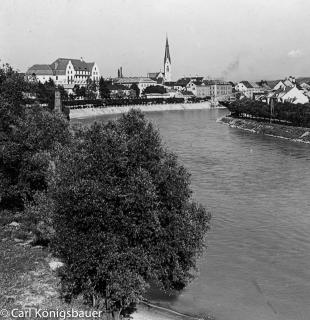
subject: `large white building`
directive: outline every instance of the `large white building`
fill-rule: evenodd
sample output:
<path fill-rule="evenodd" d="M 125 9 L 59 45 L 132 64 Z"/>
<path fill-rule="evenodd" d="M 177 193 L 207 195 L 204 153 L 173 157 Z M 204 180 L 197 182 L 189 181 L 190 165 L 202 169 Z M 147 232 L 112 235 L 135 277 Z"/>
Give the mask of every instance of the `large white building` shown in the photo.
<path fill-rule="evenodd" d="M 36 64 L 31 67 L 27 70 L 26 75 L 30 81 L 32 80 L 36 80 L 44 83 L 52 79 L 56 85 L 71 86 L 76 85 L 85 86 L 88 79 L 98 82 L 100 78 L 100 72 L 98 67 L 95 62 L 86 62 L 82 59 L 77 59 L 59 58 L 50 64 Z"/>

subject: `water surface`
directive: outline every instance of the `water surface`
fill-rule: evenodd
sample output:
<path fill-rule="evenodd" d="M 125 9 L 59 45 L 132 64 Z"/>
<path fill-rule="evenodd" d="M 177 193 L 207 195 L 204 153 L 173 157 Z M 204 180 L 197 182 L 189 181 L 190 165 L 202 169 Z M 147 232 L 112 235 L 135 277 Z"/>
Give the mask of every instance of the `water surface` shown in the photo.
<path fill-rule="evenodd" d="M 190 313 L 212 312 L 218 320 L 271 320 L 275 319 L 292 320 L 310 320 L 310 146 L 238 130 L 216 122 L 216 119 L 228 111 L 222 110 L 194 110 L 190 111 L 156 112 L 145 115 L 157 125 L 167 145 L 179 155 L 181 161 L 191 173 L 194 197 L 212 212 L 212 228 L 209 234 L 207 251 L 199 261 L 200 270 L 197 277 L 181 294 L 170 297 L 154 293 L 152 298 L 157 302 L 177 310 Z M 105 121 L 115 116 L 104 116 L 96 119 Z M 83 122 L 89 122 L 95 119 L 88 119 Z"/>

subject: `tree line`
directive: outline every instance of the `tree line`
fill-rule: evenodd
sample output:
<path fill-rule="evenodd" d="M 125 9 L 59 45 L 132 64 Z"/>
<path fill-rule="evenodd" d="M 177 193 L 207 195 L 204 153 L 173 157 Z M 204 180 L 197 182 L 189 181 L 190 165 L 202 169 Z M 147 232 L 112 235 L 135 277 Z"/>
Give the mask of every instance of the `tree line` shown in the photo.
<path fill-rule="evenodd" d="M 151 283 L 155 283 L 164 290 L 182 290 L 192 278 L 197 258 L 205 247 L 205 235 L 210 225 L 210 214 L 199 204 L 193 200 L 190 185 L 190 176 L 185 167 L 180 164 L 176 155 L 164 146 L 159 131 L 138 111 L 133 111 L 105 124 L 96 122 L 89 126 L 71 125 L 63 114 L 54 112 L 51 108 L 38 105 L 26 106 L 23 93 L 29 90 L 29 85 L 7 64 L 0 69 L 0 222 L 10 215 L 27 227 L 30 234 L 34 235 L 34 241 L 45 245 L 65 263 L 59 271 L 62 297 L 68 302 L 77 297 L 82 297 L 84 302 L 111 315 L 116 319 L 131 312 L 136 303 L 140 301 Z"/>
<path fill-rule="evenodd" d="M 240 118 L 248 117 L 267 121 L 271 120 L 275 122 L 285 122 L 292 125 L 297 126 L 310 127 L 310 104 L 295 104 L 287 102 L 282 103 L 278 102 L 272 102 L 269 104 L 259 101 L 248 99 L 241 99 L 243 100 L 238 100 L 228 103 L 227 107 L 231 113 L 232 116 Z"/>

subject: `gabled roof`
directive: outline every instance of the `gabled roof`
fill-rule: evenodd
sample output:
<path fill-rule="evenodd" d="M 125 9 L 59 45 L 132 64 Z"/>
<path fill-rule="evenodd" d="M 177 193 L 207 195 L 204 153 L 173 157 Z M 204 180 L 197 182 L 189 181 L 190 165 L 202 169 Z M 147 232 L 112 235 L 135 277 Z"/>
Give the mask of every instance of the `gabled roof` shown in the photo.
<path fill-rule="evenodd" d="M 252 87 L 256 89 L 260 89 L 263 87 L 261 85 L 255 82 L 249 82 Z"/>
<path fill-rule="evenodd" d="M 95 62 L 86 62 L 87 66 L 89 71 L 91 72 L 95 64 Z"/>
<path fill-rule="evenodd" d="M 239 82 L 242 83 L 245 87 L 250 89 L 253 88 L 249 81 L 243 81 Z"/>
<path fill-rule="evenodd" d="M 273 80 L 271 81 L 266 81 L 267 85 L 272 89 L 282 80 Z"/>
<path fill-rule="evenodd" d="M 90 71 L 87 63 L 84 61 L 77 59 L 59 58 L 56 60 L 50 65 L 53 70 L 55 75 L 61 75 L 65 74 L 66 68 L 70 60 L 76 72 L 77 71 Z"/>
<path fill-rule="evenodd" d="M 35 64 L 27 70 L 26 74 L 29 75 L 35 74 L 36 75 L 53 75 L 53 71 L 51 67 L 47 64 Z"/>

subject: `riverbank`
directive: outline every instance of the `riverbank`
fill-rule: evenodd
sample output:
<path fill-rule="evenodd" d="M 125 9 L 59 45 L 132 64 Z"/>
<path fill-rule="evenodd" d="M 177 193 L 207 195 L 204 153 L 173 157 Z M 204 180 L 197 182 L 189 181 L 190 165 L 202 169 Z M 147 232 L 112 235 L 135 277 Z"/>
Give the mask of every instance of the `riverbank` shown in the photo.
<path fill-rule="evenodd" d="M 165 104 L 143 105 L 120 106 L 101 108 L 96 108 L 74 109 L 70 110 L 70 119 L 81 119 L 103 115 L 114 114 L 118 114 L 125 113 L 132 109 L 139 109 L 143 112 L 169 111 L 186 110 L 194 110 L 209 109 L 213 108 L 210 102 L 203 102 L 199 103 Z"/>
<path fill-rule="evenodd" d="M 284 139 L 290 140 L 295 142 L 310 143 L 310 128 L 290 126 L 276 123 L 260 122 L 254 120 L 248 119 L 232 118 L 234 117 L 225 116 L 217 120 L 220 122 L 229 125 L 230 127 L 252 132 L 258 134 L 262 134 L 279 138 Z"/>
<path fill-rule="evenodd" d="M 59 279 L 57 275 L 58 260 L 54 258 L 47 248 L 37 245 L 32 245 L 33 241 L 32 235 L 24 230 L 23 224 L 15 221 L 6 217 L 0 216 L 0 248 L 3 257 L 0 261 L 0 270 L 2 274 L 0 278 L 0 300 L 2 311 L 5 317 L 9 320 L 14 320 L 11 310 L 23 310 L 26 308 L 36 308 L 44 310 L 57 310 L 65 312 L 76 310 L 83 312 L 91 312 L 97 310 L 84 305 L 81 298 L 75 299 L 70 303 L 66 303 L 61 299 L 60 292 Z M 213 320 L 211 316 L 197 317 L 187 316 L 171 310 L 144 302 L 137 305 L 137 310 L 132 316 L 132 320 L 197 320 L 202 319 Z M 110 318 L 103 314 L 99 319 L 106 320 Z M 83 320 L 89 317 L 78 317 Z M 60 319 L 60 317 L 55 317 L 55 320 Z"/>

